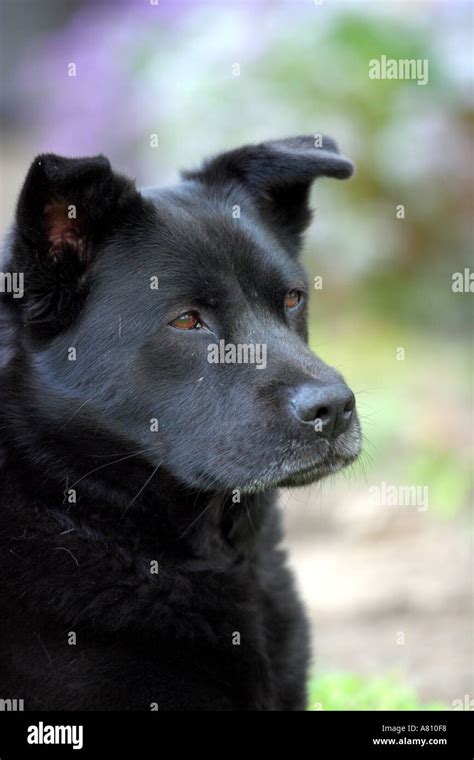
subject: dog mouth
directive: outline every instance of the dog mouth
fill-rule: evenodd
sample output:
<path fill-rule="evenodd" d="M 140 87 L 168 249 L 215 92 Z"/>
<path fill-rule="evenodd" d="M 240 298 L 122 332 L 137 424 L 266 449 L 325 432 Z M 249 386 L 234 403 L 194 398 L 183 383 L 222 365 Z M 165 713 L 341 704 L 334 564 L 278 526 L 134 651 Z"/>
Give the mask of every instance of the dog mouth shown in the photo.
<path fill-rule="evenodd" d="M 317 462 L 311 465 L 307 465 L 296 469 L 275 482 L 275 486 L 280 487 L 294 487 L 306 485 L 313 483 L 350 465 L 357 459 L 357 455 L 350 457 L 336 457 Z"/>
<path fill-rule="evenodd" d="M 295 442 L 281 449 L 259 478 L 255 478 L 251 483 L 241 487 L 241 492 L 252 493 L 269 490 L 280 487 L 295 487 L 308 485 L 337 472 L 354 463 L 357 459 L 361 450 L 361 439 L 360 430 L 358 427 L 334 441 L 320 440 L 316 455 L 313 447 L 300 446 Z"/>
<path fill-rule="evenodd" d="M 203 490 L 225 493 L 234 492 L 244 495 L 250 495 L 273 490 L 280 487 L 298 487 L 314 483 L 351 465 L 357 460 L 362 448 L 362 435 L 359 422 L 356 417 L 348 430 L 335 438 L 316 437 L 311 440 L 294 437 L 276 442 L 272 446 L 270 441 L 260 449 L 256 446 L 249 446 L 245 452 L 222 447 L 218 458 L 213 453 L 204 470 L 194 471 L 193 482 L 199 482 Z M 220 469 L 223 461 L 228 463 L 224 470 Z"/>

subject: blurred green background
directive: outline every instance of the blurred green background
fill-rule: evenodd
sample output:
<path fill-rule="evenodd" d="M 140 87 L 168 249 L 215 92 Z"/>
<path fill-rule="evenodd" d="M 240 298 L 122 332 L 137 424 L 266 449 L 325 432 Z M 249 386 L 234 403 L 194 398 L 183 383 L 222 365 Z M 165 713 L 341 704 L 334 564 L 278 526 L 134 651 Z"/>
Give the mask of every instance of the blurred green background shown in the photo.
<path fill-rule="evenodd" d="M 289 2 L 211 2 L 164 0 L 47 0 L 0 0 L 2 19 L 2 87 L 0 95 L 2 190 L 0 225 L 6 231 L 23 177 L 34 155 L 45 150 L 70 155 L 105 153 L 116 167 L 146 185 L 176 181 L 178 169 L 195 165 L 204 155 L 247 142 L 303 133 L 332 135 L 356 165 L 356 176 L 348 183 L 319 182 L 314 190 L 315 223 L 308 234 L 305 257 L 310 282 L 321 276 L 323 287 L 312 292 L 310 343 L 324 359 L 340 368 L 357 394 L 365 438 L 363 459 L 351 472 L 313 487 L 282 494 L 292 560 L 314 626 L 316 675 L 311 684 L 311 709 L 411 709 L 423 704 L 452 708 L 474 691 L 472 680 L 472 527 L 469 516 L 472 489 L 472 293 L 452 291 L 452 275 L 472 266 L 472 149 L 472 5 L 467 2 Z M 368 79 L 369 61 L 381 57 L 428 60 L 430 81 Z M 406 505 L 372 504 L 369 488 L 382 484 L 428 487 L 429 509 Z"/>

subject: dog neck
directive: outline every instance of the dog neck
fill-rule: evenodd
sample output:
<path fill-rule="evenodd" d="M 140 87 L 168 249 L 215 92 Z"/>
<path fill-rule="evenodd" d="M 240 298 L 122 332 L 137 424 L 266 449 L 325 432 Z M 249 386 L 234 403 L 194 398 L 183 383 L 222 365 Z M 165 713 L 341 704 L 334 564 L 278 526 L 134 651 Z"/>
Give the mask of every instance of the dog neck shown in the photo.
<path fill-rule="evenodd" d="M 3 431 L 3 455 L 13 491 L 21 491 L 24 504 L 34 504 L 68 525 L 104 535 L 121 544 L 132 544 L 143 552 L 158 550 L 188 556 L 235 558 L 250 554 L 261 535 L 269 512 L 274 510 L 274 493 L 243 494 L 236 503 L 234 493 L 223 491 L 199 491 L 187 489 L 162 468 L 156 469 L 142 457 L 126 454 L 120 443 L 102 440 L 97 435 L 85 455 L 67 445 L 65 440 L 59 449 L 57 439 L 51 440 L 51 432 L 37 425 L 23 432 L 20 423 L 13 425 L 11 421 Z"/>

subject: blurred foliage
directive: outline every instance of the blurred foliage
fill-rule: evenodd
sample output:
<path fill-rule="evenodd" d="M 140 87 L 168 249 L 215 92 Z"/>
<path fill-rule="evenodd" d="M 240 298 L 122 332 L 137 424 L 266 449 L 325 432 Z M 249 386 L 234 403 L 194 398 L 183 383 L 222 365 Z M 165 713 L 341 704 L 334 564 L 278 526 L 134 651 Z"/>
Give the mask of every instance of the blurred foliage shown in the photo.
<path fill-rule="evenodd" d="M 389 675 L 370 678 L 348 673 L 327 673 L 314 678 L 310 681 L 308 707 L 309 711 L 329 710 L 448 710 L 447 706 L 438 702 L 424 704 L 420 703 L 415 691 L 394 675 Z"/>

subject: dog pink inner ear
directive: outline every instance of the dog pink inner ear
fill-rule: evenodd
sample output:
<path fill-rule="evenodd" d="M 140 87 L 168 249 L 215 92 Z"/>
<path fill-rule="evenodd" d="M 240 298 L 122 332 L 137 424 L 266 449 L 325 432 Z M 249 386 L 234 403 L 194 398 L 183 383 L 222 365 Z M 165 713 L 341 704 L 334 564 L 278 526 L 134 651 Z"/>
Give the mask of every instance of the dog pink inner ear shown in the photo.
<path fill-rule="evenodd" d="M 65 246 L 76 251 L 80 258 L 85 258 L 87 254 L 86 237 L 85 232 L 81 225 L 76 206 L 59 201 L 55 201 L 47 204 L 44 209 L 44 216 L 50 242 L 49 253 L 54 256 L 60 256 L 61 252 Z"/>

